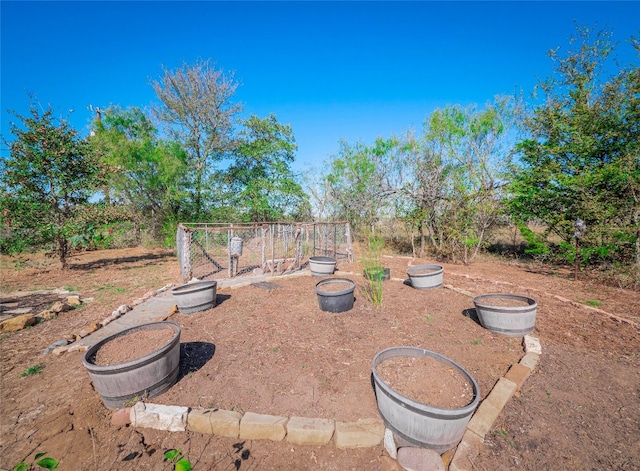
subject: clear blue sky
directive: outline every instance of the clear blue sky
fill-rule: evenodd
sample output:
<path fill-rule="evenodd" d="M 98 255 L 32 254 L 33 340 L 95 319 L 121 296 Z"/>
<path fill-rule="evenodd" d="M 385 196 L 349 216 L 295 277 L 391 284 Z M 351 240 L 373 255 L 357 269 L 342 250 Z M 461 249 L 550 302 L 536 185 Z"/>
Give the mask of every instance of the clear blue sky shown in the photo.
<path fill-rule="evenodd" d="M 7 109 L 26 115 L 29 103 L 27 91 L 35 93 L 45 107 L 48 103 L 63 116 L 71 109 L 70 122 L 85 135 L 93 116 L 87 106 L 106 108 L 111 105 L 148 107 L 157 101 L 149 81 L 160 78 L 163 65 L 170 69 L 201 59 L 211 59 L 220 68 L 235 72 L 241 84 L 235 97 L 244 104 L 244 115 L 254 114 L 263 117 L 273 112 L 281 123 L 291 124 L 299 147 L 295 169 L 318 167 L 338 150 L 338 140 L 371 142 L 378 136 L 387 137 L 410 129 L 421 130 L 423 120 L 436 108 L 452 104 L 484 104 L 498 94 L 513 94 L 518 86 L 528 93 L 538 79 L 551 75 L 552 63 L 545 52 L 558 46 L 566 48 L 577 24 L 613 30 L 615 39 L 623 43 L 632 35 L 640 37 L 640 2 L 479 2 L 179 2 L 157 1 L 133 2 L 33 2 L 0 1 L 1 30 L 1 133 L 10 141 Z M 638 61 L 630 47 L 621 45 L 618 54 L 626 61 Z"/>

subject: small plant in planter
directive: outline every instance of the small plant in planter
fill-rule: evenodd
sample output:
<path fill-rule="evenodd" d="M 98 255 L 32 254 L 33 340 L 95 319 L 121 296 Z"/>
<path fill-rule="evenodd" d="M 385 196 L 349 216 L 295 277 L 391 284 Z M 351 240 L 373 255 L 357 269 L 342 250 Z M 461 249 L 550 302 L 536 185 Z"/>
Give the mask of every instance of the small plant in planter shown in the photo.
<path fill-rule="evenodd" d="M 383 281 L 385 278 L 385 270 L 382 265 L 381 257 L 382 249 L 384 245 L 384 241 L 381 237 L 377 237 L 371 233 L 367 236 L 366 245 L 366 250 L 361 260 L 362 265 L 364 269 L 364 273 L 366 286 L 364 291 L 367 298 L 378 308 L 382 306 L 383 296 Z"/>

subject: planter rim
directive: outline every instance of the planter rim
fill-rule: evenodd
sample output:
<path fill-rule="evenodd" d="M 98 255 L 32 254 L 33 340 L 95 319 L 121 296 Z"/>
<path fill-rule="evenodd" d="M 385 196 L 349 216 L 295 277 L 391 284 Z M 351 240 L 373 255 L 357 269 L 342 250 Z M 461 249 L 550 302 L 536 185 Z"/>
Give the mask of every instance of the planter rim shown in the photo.
<path fill-rule="evenodd" d="M 476 306 L 488 309 L 516 312 L 521 311 L 527 311 L 537 307 L 537 302 L 532 298 L 522 295 L 499 293 L 493 293 L 491 294 L 486 294 L 477 296 L 473 298 L 473 302 Z M 494 299 L 500 299 L 510 299 L 522 301 L 527 301 L 527 306 L 498 306 L 487 301 Z"/>
<path fill-rule="evenodd" d="M 355 290 L 355 282 L 349 279 L 345 278 L 329 278 L 319 281 L 315 286 L 315 291 L 317 295 L 324 296 L 339 296 L 351 293 Z M 338 291 L 323 291 L 319 285 L 325 284 L 329 284 L 331 283 L 344 283 L 349 285 L 348 287 L 342 290 Z"/>
<path fill-rule="evenodd" d="M 323 263 L 331 264 L 336 263 L 336 259 L 331 257 L 323 256 L 313 256 L 309 258 L 310 263 L 311 262 L 318 263 L 322 264 Z"/>
<path fill-rule="evenodd" d="M 443 271 L 444 266 L 435 264 L 424 264 L 420 265 L 410 266 L 406 271 L 409 276 L 430 276 L 440 271 Z M 430 270 L 430 273 L 420 273 L 416 274 L 415 271 L 420 271 L 423 270 Z"/>
<path fill-rule="evenodd" d="M 177 287 L 171 289 L 172 294 L 176 294 L 179 295 L 188 293 L 206 288 L 210 288 L 217 285 L 217 281 L 213 280 L 208 281 L 200 281 L 191 283 L 187 283 Z"/>
<path fill-rule="evenodd" d="M 375 355 L 372 361 L 372 372 L 375 382 L 388 394 L 391 392 L 400 397 L 407 404 L 408 408 L 421 411 L 427 411 L 436 414 L 442 411 L 457 412 L 460 417 L 464 417 L 475 410 L 480 400 L 480 392 L 479 385 L 470 373 L 460 365 L 451 359 L 438 353 L 417 347 L 399 346 L 395 347 L 390 347 L 379 352 Z M 443 408 L 416 401 L 401 394 L 386 383 L 377 373 L 376 368 L 378 365 L 391 358 L 400 357 L 409 357 L 418 358 L 428 356 L 433 358 L 440 362 L 454 367 L 470 381 L 473 391 L 473 398 L 470 403 L 460 408 Z"/>
<path fill-rule="evenodd" d="M 112 373 L 120 369 L 126 369 L 139 364 L 158 355 L 174 347 L 173 342 L 181 335 L 181 328 L 178 323 L 171 321 L 161 321 L 157 322 L 151 322 L 128 328 L 124 330 L 111 335 L 98 342 L 88 349 L 84 354 L 82 360 L 85 367 L 92 372 L 99 374 L 102 372 Z M 147 327 L 151 327 L 151 330 L 160 330 L 166 328 L 170 328 L 174 330 L 174 335 L 170 341 L 159 349 L 155 350 L 148 354 L 126 362 L 109 365 L 97 365 L 93 362 L 88 360 L 106 343 L 119 337 L 137 330 L 146 330 Z"/>

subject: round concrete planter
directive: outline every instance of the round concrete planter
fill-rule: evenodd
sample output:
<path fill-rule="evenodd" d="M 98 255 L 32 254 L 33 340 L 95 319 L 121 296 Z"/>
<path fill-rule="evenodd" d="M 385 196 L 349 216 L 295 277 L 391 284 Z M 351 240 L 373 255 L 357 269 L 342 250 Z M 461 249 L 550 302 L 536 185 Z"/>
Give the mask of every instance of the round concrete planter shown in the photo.
<path fill-rule="evenodd" d="M 461 440 L 467 425 L 479 403 L 480 397 L 479 386 L 473 377 L 462 367 L 450 359 L 437 353 L 413 347 L 401 347 L 388 348 L 375 355 L 372 364 L 372 372 L 378 409 L 387 427 L 399 437 L 408 443 L 415 446 L 429 448 L 442 453 L 456 446 Z M 376 370 L 378 365 L 391 358 L 398 357 L 409 357 L 416 358 L 428 356 L 456 370 L 466 378 L 473 388 L 473 400 L 463 408 L 447 409 L 433 406 L 415 401 L 400 394 L 382 380 Z M 437 378 L 425 378 L 424 381 L 437 381 Z"/>
<path fill-rule="evenodd" d="M 482 326 L 493 332 L 514 337 L 522 337 L 529 334 L 534 330 L 536 318 L 537 303 L 534 299 L 529 297 L 511 294 L 485 294 L 487 295 L 476 296 L 473 300 L 479 320 Z"/>
<path fill-rule="evenodd" d="M 179 324 L 167 321 L 143 324 L 112 335 L 95 344 L 84 353 L 83 362 L 96 390 L 100 395 L 106 407 L 113 409 L 121 408 L 135 397 L 144 398 L 152 398 L 168 390 L 177 380 L 180 358 L 180 340 L 181 328 Z M 95 364 L 96 354 L 100 348 L 109 342 L 133 332 L 142 330 L 146 331 L 164 329 L 173 329 L 173 337 L 169 342 L 151 353 L 139 358 L 117 364 L 101 366 Z"/>
<path fill-rule="evenodd" d="M 410 267 L 407 270 L 407 274 L 410 279 L 412 287 L 416 289 L 422 290 L 442 287 L 443 279 L 443 267 L 439 265 L 424 264 Z"/>
<path fill-rule="evenodd" d="M 322 277 L 331 275 L 334 273 L 337 262 L 335 258 L 322 256 L 314 256 L 309 258 L 309 264 L 311 272 L 313 276 Z"/>
<path fill-rule="evenodd" d="M 217 286 L 217 281 L 201 281 L 199 282 L 189 283 L 172 289 L 172 294 L 181 313 L 188 314 L 213 308 L 216 304 Z"/>

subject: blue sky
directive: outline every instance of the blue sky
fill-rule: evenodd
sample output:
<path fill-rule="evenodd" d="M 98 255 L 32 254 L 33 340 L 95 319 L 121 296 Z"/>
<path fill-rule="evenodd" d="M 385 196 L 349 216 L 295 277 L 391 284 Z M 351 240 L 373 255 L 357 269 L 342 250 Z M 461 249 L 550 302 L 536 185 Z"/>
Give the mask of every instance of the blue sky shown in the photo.
<path fill-rule="evenodd" d="M 275 114 L 281 123 L 291 124 L 299 146 L 295 170 L 318 167 L 338 150 L 339 140 L 371 142 L 378 136 L 386 137 L 412 129 L 419 131 L 425 118 L 436 108 L 452 104 L 482 105 L 498 94 L 513 94 L 518 87 L 529 93 L 538 79 L 550 76 L 553 66 L 545 52 L 558 46 L 568 47 L 569 38 L 576 33 L 575 24 L 613 30 L 616 41 L 625 42 L 631 35 L 640 36 L 640 1 L 613 2 L 456 2 L 176 2 L 160 1 L 58 2 L 0 1 L 1 40 L 1 134 L 10 141 L 8 108 L 26 115 L 29 103 L 27 91 L 34 93 L 45 107 L 48 103 L 61 115 L 67 115 L 74 127 L 87 135 L 92 115 L 87 106 L 106 108 L 111 105 L 148 107 L 158 101 L 149 82 L 161 77 L 162 65 L 170 69 L 209 58 L 221 69 L 234 72 L 241 83 L 235 98 L 244 104 L 243 116 Z M 617 54 L 625 61 L 638 61 L 630 47 L 622 44 Z"/>

